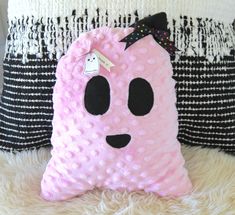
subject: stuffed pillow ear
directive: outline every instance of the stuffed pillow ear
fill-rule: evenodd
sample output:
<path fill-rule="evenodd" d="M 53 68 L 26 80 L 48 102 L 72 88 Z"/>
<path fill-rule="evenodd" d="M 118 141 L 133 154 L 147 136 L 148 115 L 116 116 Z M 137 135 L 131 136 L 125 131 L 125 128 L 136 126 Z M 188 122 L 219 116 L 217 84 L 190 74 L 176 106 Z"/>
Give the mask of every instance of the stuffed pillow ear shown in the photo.
<path fill-rule="evenodd" d="M 59 60 L 56 71 L 56 76 L 57 80 L 60 79 L 64 80 L 62 81 L 67 81 L 71 79 L 72 78 L 72 74 L 74 70 L 74 67 L 79 64 L 81 66 L 85 64 L 86 56 L 92 49 L 92 40 L 88 38 L 90 37 L 85 35 L 78 38 L 69 48 L 67 54 L 65 55 Z M 82 42 L 81 40 L 82 37 Z"/>

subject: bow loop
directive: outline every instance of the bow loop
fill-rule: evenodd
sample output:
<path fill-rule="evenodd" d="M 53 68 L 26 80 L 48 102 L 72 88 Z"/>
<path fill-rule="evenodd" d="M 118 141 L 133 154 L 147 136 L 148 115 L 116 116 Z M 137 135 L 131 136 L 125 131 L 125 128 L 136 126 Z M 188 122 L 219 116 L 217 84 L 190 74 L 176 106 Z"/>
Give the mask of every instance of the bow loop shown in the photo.
<path fill-rule="evenodd" d="M 157 26 L 159 22 L 159 18 L 165 18 L 166 20 L 166 16 L 164 13 L 160 13 L 150 17 L 144 18 L 146 19 L 141 20 L 130 27 L 134 27 L 134 31 L 121 40 L 120 42 L 125 42 L 126 44 L 125 50 L 131 46 L 133 44 L 139 40 L 149 35 L 152 35 L 156 42 L 164 48 L 170 55 L 174 55 L 175 51 L 179 51 L 178 50 L 174 45 L 174 44 L 169 38 L 169 34 L 165 28 L 161 29 L 157 27 Z"/>

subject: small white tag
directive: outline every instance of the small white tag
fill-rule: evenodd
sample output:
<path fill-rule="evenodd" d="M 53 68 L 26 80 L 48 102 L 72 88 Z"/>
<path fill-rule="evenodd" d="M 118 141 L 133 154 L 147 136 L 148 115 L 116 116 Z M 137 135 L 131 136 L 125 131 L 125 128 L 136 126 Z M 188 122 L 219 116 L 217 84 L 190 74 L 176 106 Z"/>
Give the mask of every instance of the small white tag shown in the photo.
<path fill-rule="evenodd" d="M 97 50 L 95 49 L 94 48 L 92 52 L 95 53 L 98 58 L 99 62 L 104 68 L 110 72 L 110 68 L 114 66 L 114 65 L 110 60 Z"/>
<path fill-rule="evenodd" d="M 85 67 L 84 74 L 89 75 L 94 75 L 99 74 L 100 66 L 99 60 L 96 54 L 97 53 L 91 52 L 86 55 L 85 63 Z"/>

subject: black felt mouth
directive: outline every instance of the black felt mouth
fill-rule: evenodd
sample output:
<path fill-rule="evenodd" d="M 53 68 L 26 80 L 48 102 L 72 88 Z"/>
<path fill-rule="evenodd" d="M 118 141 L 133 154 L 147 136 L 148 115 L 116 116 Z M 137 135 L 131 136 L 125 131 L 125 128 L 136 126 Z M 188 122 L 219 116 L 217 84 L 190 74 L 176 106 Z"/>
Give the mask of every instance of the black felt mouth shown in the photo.
<path fill-rule="evenodd" d="M 117 135 L 112 135 L 106 136 L 106 142 L 111 146 L 115 148 L 122 148 L 126 146 L 127 146 L 131 139 L 131 136 L 127 134 L 121 134 Z"/>

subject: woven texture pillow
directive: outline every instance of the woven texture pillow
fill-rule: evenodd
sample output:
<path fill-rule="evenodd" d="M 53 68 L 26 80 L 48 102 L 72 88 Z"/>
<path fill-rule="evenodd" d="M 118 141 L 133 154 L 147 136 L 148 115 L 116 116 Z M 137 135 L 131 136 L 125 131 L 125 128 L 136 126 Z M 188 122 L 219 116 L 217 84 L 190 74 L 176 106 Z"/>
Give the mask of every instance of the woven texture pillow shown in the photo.
<path fill-rule="evenodd" d="M 119 25 L 123 22 L 117 17 L 107 19 L 106 9 L 98 10 L 99 7 L 91 1 L 72 1 L 69 7 L 66 1 L 60 1 L 56 0 L 50 1 L 44 0 L 40 0 L 33 1 L 27 0 L 23 2 L 16 0 L 9 0 L 8 19 L 9 17 L 9 30 L 7 40 L 7 45 L 4 61 L 4 84 L 3 88 L 2 101 L 0 105 L 0 149 L 11 151 L 19 151 L 38 148 L 44 146 L 49 146 L 51 137 L 52 127 L 51 121 L 53 116 L 52 101 L 52 92 L 55 81 L 55 69 L 59 58 L 66 52 L 68 47 L 78 36 L 80 32 L 86 31 L 91 27 L 97 27 L 99 24 L 106 25 L 111 22 L 115 25 Z M 136 20 L 132 18 L 124 21 L 127 24 Z M 97 18 L 94 18 L 91 14 L 95 13 Z M 93 7 L 88 14 L 87 9 Z"/>
<path fill-rule="evenodd" d="M 5 46 L 6 37 L 7 31 L 7 10 L 6 12 L 7 6 L 7 0 L 2 0 L 0 3 L 0 93 L 2 92 L 3 78 L 3 71 L 2 62 L 4 54 Z"/>
<path fill-rule="evenodd" d="M 42 196 L 49 201 L 62 200 L 81 194 L 96 187 L 130 191 L 143 190 L 165 196 L 178 196 L 188 193 L 192 187 L 186 171 L 183 167 L 184 161 L 180 151 L 180 145 L 176 138 L 178 129 L 177 113 L 175 104 L 176 100 L 172 68 L 169 55 L 162 47 L 157 44 L 152 35 L 144 37 L 125 50 L 125 44 L 119 41 L 134 30 L 117 28 L 99 28 L 81 36 L 72 46 L 64 57 L 59 62 L 56 75 L 57 79 L 53 94 L 54 109 L 52 142 L 53 146 L 52 156 L 42 180 Z M 109 65 L 113 65 L 110 69 L 105 66 L 110 61 Z M 97 63 L 101 62 L 98 68 Z"/>
<path fill-rule="evenodd" d="M 0 148 L 7 150 L 23 150 L 42 146 L 50 144 L 52 112 L 52 89 L 55 82 L 55 69 L 58 59 L 66 52 L 68 47 L 78 36 L 79 32 L 86 31 L 91 28 L 108 25 L 124 27 L 150 14 L 161 12 L 166 12 L 168 17 L 168 27 L 171 33 L 171 39 L 175 41 L 176 47 L 181 51 L 176 58 L 172 60 L 177 93 L 177 106 L 179 114 L 179 133 L 178 138 L 181 143 L 206 147 L 218 147 L 225 151 L 233 153 L 235 149 L 235 122 L 234 117 L 235 113 L 234 84 L 235 67 L 234 52 L 235 37 L 232 23 L 234 19 L 235 4 L 234 0 L 227 0 L 223 1 L 215 0 L 177 0 L 173 3 L 169 1 L 153 0 L 118 0 L 117 4 L 107 0 L 71 0 L 69 4 L 65 1 L 53 0 L 40 0 L 31 1 L 9 0 L 9 32 L 5 60 L 4 87 L 0 112 Z"/>

